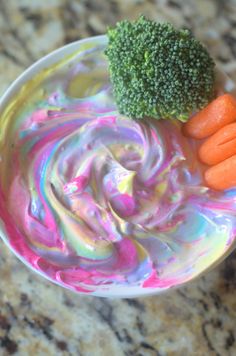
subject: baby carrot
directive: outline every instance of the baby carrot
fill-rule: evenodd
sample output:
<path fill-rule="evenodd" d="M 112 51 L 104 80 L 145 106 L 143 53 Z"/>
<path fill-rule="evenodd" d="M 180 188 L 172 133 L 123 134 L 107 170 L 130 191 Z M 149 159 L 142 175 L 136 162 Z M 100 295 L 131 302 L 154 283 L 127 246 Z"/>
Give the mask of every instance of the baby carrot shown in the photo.
<path fill-rule="evenodd" d="M 236 122 L 227 125 L 222 128 L 215 133 L 211 136 L 200 146 L 199 153 L 199 157 L 202 162 L 209 165 L 213 165 L 217 164 L 226 159 L 236 154 Z"/>
<path fill-rule="evenodd" d="M 236 99 L 232 95 L 227 93 L 220 96 L 207 105 L 207 106 L 192 117 L 184 126 L 184 134 L 191 137 L 198 139 L 205 138 L 213 134 L 221 128 L 226 125 L 235 121 L 236 121 Z"/>
<path fill-rule="evenodd" d="M 218 190 L 223 190 L 228 189 L 234 187 L 236 187 L 236 155 L 235 155 L 218 164 L 211 167 L 206 170 L 205 175 L 205 181 L 207 185 L 208 186 L 213 189 Z"/>

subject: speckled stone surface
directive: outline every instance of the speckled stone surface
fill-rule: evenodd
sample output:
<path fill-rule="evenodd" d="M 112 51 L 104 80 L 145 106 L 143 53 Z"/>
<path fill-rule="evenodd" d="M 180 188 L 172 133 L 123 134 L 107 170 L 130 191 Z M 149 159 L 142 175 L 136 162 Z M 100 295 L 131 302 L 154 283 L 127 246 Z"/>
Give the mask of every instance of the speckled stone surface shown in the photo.
<path fill-rule="evenodd" d="M 224 262 L 214 270 L 183 288 L 160 296 L 147 298 L 120 300 L 110 300 L 78 296 L 49 283 L 29 270 L 9 252 L 2 242 L 0 244 L 0 355 L 59 355 L 112 356 L 133 355 L 138 356 L 193 355 L 214 356 L 236 356 L 236 254 L 234 253 Z M 206 0 L 191 1 L 163 0 L 83 0 L 79 1 L 61 0 L 0 0 L 0 94 L 4 92 L 8 85 L 28 66 L 43 55 L 68 42 L 89 36 L 104 33 L 107 26 L 123 18 L 132 19 L 143 13 L 154 19 L 161 21 L 169 21 L 178 26 L 186 26 L 192 29 L 195 35 L 207 45 L 215 59 L 220 62 L 227 73 L 236 81 L 236 1 Z"/>

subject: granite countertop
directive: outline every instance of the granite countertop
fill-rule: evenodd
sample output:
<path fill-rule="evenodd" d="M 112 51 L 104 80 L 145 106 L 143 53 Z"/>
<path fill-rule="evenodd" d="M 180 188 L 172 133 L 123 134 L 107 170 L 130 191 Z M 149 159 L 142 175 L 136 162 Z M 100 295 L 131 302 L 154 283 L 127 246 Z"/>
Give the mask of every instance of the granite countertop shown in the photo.
<path fill-rule="evenodd" d="M 81 355 L 112 356 L 133 355 L 137 356 L 194 355 L 223 355 L 236 356 L 236 254 L 234 253 L 215 269 L 185 287 L 160 296 L 134 299 L 112 300 L 90 297 L 78 296 L 57 286 L 53 285 L 29 270 L 1 243 L 0 263 L 0 355 Z M 2 1 L 0 3 L 0 94 L 4 92 L 8 85 L 28 66 L 43 55 L 68 42 L 91 35 L 104 33 L 107 26 L 123 18 L 136 18 L 141 12 L 159 21 L 167 20 L 178 26 L 186 26 L 192 29 L 195 35 L 207 45 L 215 59 L 220 62 L 227 73 L 236 81 L 236 1 L 204 0 L 168 0 L 83 0 L 79 1 L 61 0 L 20 0 Z"/>

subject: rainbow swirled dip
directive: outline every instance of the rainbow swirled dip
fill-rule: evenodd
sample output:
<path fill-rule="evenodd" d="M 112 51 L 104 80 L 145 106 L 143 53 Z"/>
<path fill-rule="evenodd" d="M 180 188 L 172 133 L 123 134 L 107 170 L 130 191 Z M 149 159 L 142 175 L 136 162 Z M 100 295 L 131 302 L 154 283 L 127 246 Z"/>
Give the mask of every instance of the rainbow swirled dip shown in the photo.
<path fill-rule="evenodd" d="M 235 217 L 236 201 L 236 191 L 214 192 L 203 185 L 202 168 L 197 159 L 195 143 L 182 136 L 179 123 L 166 120 L 141 122 L 119 115 L 113 102 L 104 50 L 107 38 L 103 36 L 79 42 L 70 54 L 65 56 L 65 50 L 46 68 L 40 69 L 16 91 L 3 109 L 1 115 L 0 148 L 1 155 L 0 168 L 0 207 L 1 229 L 6 243 L 26 264 L 56 283 L 76 291 L 101 295 L 118 295 L 123 296 L 154 293 L 179 285 L 192 279 L 214 264 L 231 250 L 235 240 L 236 221 Z"/>

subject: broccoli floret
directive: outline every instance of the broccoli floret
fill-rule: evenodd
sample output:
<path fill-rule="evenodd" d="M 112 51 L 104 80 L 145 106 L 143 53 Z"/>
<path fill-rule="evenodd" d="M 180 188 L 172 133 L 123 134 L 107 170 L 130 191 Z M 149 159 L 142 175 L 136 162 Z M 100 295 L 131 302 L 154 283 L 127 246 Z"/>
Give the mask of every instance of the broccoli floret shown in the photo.
<path fill-rule="evenodd" d="M 136 118 L 150 117 L 158 119 L 163 118 L 175 118 L 185 122 L 190 114 L 206 106 L 214 98 L 214 62 L 203 45 L 193 37 L 190 31 L 185 29 L 178 30 L 168 23 L 157 23 L 142 16 L 132 23 L 126 20 L 118 23 L 115 28 L 108 29 L 108 45 L 105 53 L 108 58 L 110 76 L 113 89 L 113 93 L 119 112 L 129 117 Z"/>

